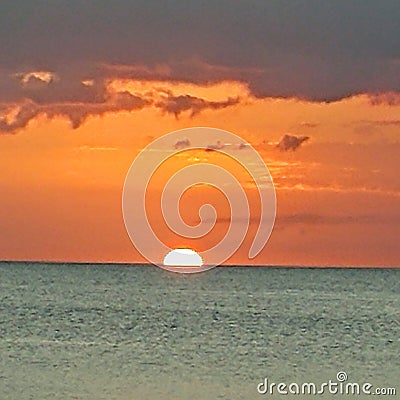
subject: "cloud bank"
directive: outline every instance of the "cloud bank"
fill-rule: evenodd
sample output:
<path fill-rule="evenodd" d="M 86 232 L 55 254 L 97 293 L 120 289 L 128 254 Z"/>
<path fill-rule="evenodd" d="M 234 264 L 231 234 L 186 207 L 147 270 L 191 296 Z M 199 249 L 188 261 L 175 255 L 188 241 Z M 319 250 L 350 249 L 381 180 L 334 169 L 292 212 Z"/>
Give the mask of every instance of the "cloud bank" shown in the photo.
<path fill-rule="evenodd" d="M 23 125 L 29 114 L 44 112 L 49 116 L 62 112 L 66 108 L 74 126 L 79 125 L 79 119 L 96 111 L 100 114 L 127 100 L 129 107 L 122 106 L 121 110 L 141 108 L 148 99 L 108 99 L 105 89 L 109 81 L 115 78 L 188 82 L 205 85 L 226 80 L 239 81 L 247 84 L 251 93 L 257 97 L 277 97 L 305 99 L 320 102 L 330 102 L 361 93 L 370 94 L 372 104 L 384 103 L 396 106 L 400 104 L 400 4 L 397 0 L 352 2 L 347 1 L 323 2 L 315 0 L 286 1 L 224 0 L 205 4 L 201 2 L 160 2 L 117 0 L 112 3 L 73 0 L 63 3 L 6 1 L 0 14 L 0 104 L 7 105 L 25 103 L 13 124 L 1 120 L 2 131 L 7 131 Z M 195 114 L 205 109 L 219 109 L 234 104 L 237 99 L 233 96 L 221 102 L 208 102 L 204 99 L 181 95 L 158 101 L 157 106 L 178 117 L 184 110 Z M 88 108 L 83 117 L 75 116 L 84 103 Z"/>
<path fill-rule="evenodd" d="M 79 128 L 90 116 L 101 116 L 107 113 L 124 111 L 131 112 L 138 111 L 151 105 L 165 114 L 173 114 L 177 119 L 183 112 L 188 112 L 190 118 L 205 110 L 218 110 L 239 104 L 239 98 L 229 98 L 219 101 L 212 101 L 189 95 L 175 95 L 171 92 L 163 89 L 135 95 L 127 91 L 115 91 L 103 84 L 97 85 L 90 80 L 86 80 L 80 83 L 84 86 L 83 97 L 67 99 L 64 92 L 60 102 L 56 96 L 47 96 L 40 93 L 25 98 L 18 102 L 6 103 L 0 103 L 0 133 L 13 133 L 26 126 L 33 119 L 39 115 L 44 115 L 48 118 L 60 116 L 67 118 L 70 122 L 73 129 Z M 30 85 L 32 81 L 36 84 L 43 84 L 50 85 L 51 79 L 45 81 L 30 73 L 20 75 L 24 85 Z"/>

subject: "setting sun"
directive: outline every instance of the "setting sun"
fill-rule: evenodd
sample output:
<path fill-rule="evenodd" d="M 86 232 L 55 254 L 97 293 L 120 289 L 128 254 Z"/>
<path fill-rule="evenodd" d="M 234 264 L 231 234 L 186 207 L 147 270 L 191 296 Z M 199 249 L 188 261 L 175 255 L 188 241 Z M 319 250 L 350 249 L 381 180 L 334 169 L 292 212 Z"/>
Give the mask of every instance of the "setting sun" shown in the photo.
<path fill-rule="evenodd" d="M 165 257 L 164 260 L 164 266 L 171 267 L 203 267 L 203 261 L 200 255 L 195 251 L 191 249 L 185 248 L 179 248 L 171 250 Z"/>

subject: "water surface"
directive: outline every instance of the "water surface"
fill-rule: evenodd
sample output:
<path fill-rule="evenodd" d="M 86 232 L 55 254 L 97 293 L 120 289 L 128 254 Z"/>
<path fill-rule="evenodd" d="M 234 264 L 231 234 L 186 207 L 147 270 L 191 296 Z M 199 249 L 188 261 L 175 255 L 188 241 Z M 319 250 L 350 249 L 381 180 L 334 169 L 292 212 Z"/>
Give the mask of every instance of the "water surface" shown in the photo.
<path fill-rule="evenodd" d="M 0 263 L 0 396 L 1 400 L 90 399 L 96 400 L 155 399 L 211 399 L 261 399 L 256 386 L 266 377 L 275 382 L 322 382 L 335 378 L 337 371 L 346 371 L 351 381 L 368 381 L 377 386 L 396 386 L 400 372 L 400 299 L 399 270 L 381 269 L 325 269 L 225 267 L 194 275 L 179 275 L 149 266 L 53 264 L 26 263 Z"/>

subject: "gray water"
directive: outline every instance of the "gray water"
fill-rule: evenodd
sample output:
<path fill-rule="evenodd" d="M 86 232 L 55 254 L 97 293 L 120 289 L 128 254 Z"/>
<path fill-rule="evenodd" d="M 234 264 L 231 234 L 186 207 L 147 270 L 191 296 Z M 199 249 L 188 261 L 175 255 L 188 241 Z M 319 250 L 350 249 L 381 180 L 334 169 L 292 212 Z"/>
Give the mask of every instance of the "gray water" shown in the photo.
<path fill-rule="evenodd" d="M 352 382 L 370 382 L 376 387 L 395 387 L 400 380 L 400 299 L 399 270 L 378 269 L 218 268 L 199 274 L 181 276 L 150 266 L 0 263 L 0 400 L 53 399 L 140 399 L 211 399 L 311 398 L 299 396 L 259 395 L 256 386 L 267 377 L 270 382 L 325 382 L 336 377 L 337 371 L 345 371 Z M 334 398 L 330 395 L 313 397 Z"/>

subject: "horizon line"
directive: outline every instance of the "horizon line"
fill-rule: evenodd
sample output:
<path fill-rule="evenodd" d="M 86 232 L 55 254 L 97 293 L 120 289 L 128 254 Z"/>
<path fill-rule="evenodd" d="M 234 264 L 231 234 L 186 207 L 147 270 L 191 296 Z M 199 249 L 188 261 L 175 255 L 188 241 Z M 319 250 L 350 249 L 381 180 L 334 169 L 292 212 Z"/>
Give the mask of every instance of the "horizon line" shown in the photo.
<path fill-rule="evenodd" d="M 400 269 L 400 265 L 396 266 L 356 265 L 311 265 L 289 264 L 223 264 L 213 267 L 216 268 L 226 267 L 231 268 L 280 268 L 313 269 Z M 144 262 L 113 261 L 66 261 L 58 260 L 54 261 L 50 260 L 0 260 L 0 263 L 4 263 L 8 264 L 12 263 L 25 264 L 52 264 L 59 265 L 63 264 L 82 265 L 93 265 L 95 266 L 116 265 L 136 267 L 143 266 L 152 266 L 163 269 L 155 264 Z"/>

